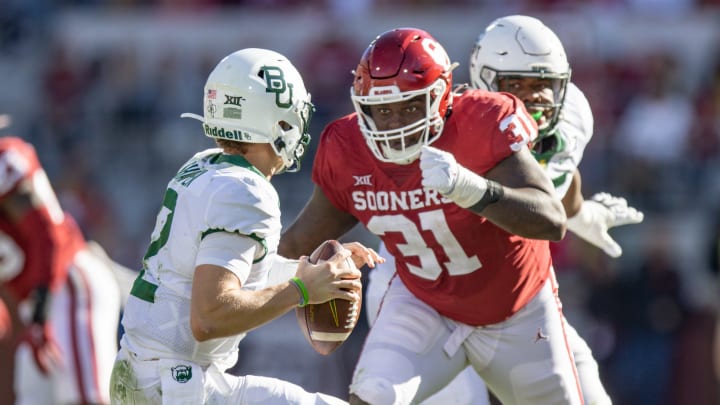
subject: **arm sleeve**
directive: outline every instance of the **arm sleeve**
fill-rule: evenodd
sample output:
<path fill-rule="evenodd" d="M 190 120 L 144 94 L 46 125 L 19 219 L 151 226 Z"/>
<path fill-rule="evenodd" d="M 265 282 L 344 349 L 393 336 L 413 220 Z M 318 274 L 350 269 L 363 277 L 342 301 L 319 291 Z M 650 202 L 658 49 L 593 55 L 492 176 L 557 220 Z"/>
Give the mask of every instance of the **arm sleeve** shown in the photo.
<path fill-rule="evenodd" d="M 499 98 L 502 102 L 497 104 L 499 108 L 495 109 L 499 115 L 494 117 L 496 130 L 492 139 L 492 154 L 496 163 L 525 147 L 537 138 L 537 125 L 527 111 L 522 101 L 513 95 L 508 93 L 497 93 Z"/>
<path fill-rule="evenodd" d="M 270 270 L 267 285 L 274 285 L 279 284 L 288 280 L 295 276 L 299 264 L 299 260 L 290 259 L 277 255 L 273 261 L 273 265 Z"/>
<path fill-rule="evenodd" d="M 201 241 L 195 263 L 196 267 L 203 264 L 208 264 L 223 267 L 230 271 L 238 277 L 244 286 L 248 278 L 255 254 L 258 249 L 258 242 L 251 238 L 234 233 L 224 232 L 216 232 L 207 236 Z"/>
<path fill-rule="evenodd" d="M 263 240 L 272 235 L 279 235 L 281 229 L 279 199 L 276 191 L 268 181 L 256 175 L 239 179 L 220 179 L 224 184 L 217 184 L 216 190 L 207 198 L 211 201 L 206 205 L 205 220 L 206 233 L 222 230 Z"/>

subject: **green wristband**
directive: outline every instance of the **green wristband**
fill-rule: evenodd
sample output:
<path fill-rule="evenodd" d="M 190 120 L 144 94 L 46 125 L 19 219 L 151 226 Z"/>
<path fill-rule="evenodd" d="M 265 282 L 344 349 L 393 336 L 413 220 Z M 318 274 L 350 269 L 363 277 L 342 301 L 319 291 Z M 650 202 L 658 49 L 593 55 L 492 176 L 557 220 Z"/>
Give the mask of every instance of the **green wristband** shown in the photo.
<path fill-rule="evenodd" d="M 303 282 L 297 277 L 293 277 L 290 281 L 291 281 L 293 285 L 297 288 L 299 293 L 301 297 L 298 307 L 305 307 L 308 303 L 309 299 L 309 295 L 307 290 Z"/>

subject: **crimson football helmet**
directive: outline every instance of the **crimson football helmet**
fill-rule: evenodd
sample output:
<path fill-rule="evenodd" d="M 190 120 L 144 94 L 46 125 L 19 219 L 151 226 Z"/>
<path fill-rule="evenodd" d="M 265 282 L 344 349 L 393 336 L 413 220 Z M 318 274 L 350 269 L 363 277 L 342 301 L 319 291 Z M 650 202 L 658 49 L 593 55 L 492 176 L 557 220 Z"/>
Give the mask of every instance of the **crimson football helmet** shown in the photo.
<path fill-rule="evenodd" d="M 358 116 L 358 123 L 370 149 L 378 160 L 400 164 L 407 164 L 418 158 L 422 146 L 433 143 L 441 134 L 446 116 L 450 111 L 452 100 L 452 69 L 458 64 L 451 64 L 446 51 L 433 37 L 423 30 L 412 28 L 399 28 L 380 34 L 366 49 L 354 73 L 355 77 L 351 93 L 352 101 Z M 369 113 L 368 106 L 406 101 L 419 96 L 425 96 L 426 113 L 424 118 L 398 129 L 379 130 Z M 415 141 L 417 133 L 421 133 L 419 141 Z"/>

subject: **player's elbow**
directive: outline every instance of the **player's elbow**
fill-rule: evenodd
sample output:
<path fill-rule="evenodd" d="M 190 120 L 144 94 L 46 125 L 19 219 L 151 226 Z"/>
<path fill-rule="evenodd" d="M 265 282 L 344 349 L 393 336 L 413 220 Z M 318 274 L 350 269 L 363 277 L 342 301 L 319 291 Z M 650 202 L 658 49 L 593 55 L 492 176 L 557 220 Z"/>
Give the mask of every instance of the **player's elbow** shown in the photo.
<path fill-rule="evenodd" d="M 562 205 L 558 205 L 558 206 L 552 213 L 548 218 L 547 235 L 548 240 L 557 242 L 563 239 L 567 231 L 567 217 L 563 208 Z"/>
<path fill-rule="evenodd" d="M 515 233 L 522 236 L 533 239 L 547 240 L 556 242 L 563 239 L 567 230 L 567 218 L 564 210 L 558 199 L 557 203 L 549 204 L 538 206 L 533 219 L 527 222 L 523 225 L 523 229 Z"/>
<path fill-rule="evenodd" d="M 556 242 L 562 240 L 565 236 L 567 229 L 566 221 L 565 219 L 555 222 L 551 227 L 549 234 L 548 240 Z"/>
<path fill-rule="evenodd" d="M 519 234 L 529 238 L 553 241 L 557 242 L 563 239 L 567 230 L 567 218 L 564 210 L 558 199 L 556 203 L 539 206 L 532 226 L 528 226 L 526 232 Z"/>
<path fill-rule="evenodd" d="M 299 246 L 298 246 L 294 231 L 291 229 L 282 234 L 278 245 L 277 252 L 280 256 L 292 259 L 299 258 L 302 254 L 299 250 Z"/>
<path fill-rule="evenodd" d="M 191 313 L 190 322 L 190 328 L 194 338 L 199 342 L 203 342 L 216 337 L 214 333 L 215 328 L 212 327 L 211 323 L 204 319 L 200 316 L 193 316 Z"/>

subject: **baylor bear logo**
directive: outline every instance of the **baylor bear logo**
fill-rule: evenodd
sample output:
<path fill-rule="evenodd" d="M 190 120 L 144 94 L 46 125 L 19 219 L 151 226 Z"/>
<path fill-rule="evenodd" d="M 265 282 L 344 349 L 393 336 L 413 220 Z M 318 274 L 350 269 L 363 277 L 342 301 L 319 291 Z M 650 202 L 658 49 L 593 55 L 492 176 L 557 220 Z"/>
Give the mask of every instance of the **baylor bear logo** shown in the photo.
<path fill-rule="evenodd" d="M 192 367 L 184 365 L 178 365 L 178 366 L 171 368 L 172 375 L 173 379 L 180 383 L 185 383 L 189 381 L 192 377 Z"/>

